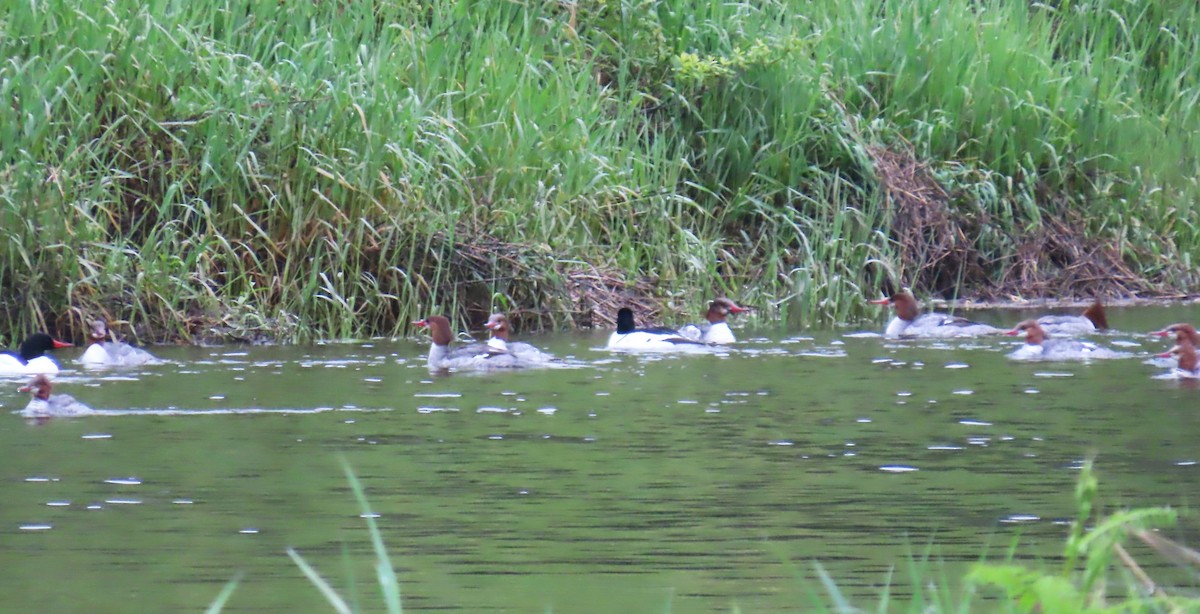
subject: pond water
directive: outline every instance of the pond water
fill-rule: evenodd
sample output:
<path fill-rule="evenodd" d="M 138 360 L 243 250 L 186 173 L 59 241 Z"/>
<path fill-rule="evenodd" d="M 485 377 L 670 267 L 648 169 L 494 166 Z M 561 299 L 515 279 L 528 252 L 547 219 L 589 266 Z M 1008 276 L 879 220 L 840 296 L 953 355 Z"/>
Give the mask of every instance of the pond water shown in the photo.
<path fill-rule="evenodd" d="M 424 366 L 424 339 L 279 347 L 151 348 L 169 363 L 125 371 L 66 370 L 55 387 L 106 413 L 31 423 L 15 413 L 28 402 L 13 380 L 0 380 L 0 564 L 0 611 L 202 611 L 233 576 L 242 578 L 225 611 L 330 611 L 284 550 L 293 546 L 337 588 L 368 610 L 379 611 L 369 534 L 343 471 L 342 459 L 359 475 L 400 577 L 405 609 L 526 612 L 776 612 L 801 610 L 816 590 L 812 562 L 818 559 L 845 591 L 872 606 L 891 567 L 897 592 L 906 592 L 908 555 L 932 551 L 952 576 L 986 551 L 1000 557 L 1018 535 L 1020 557 L 1049 560 L 1060 553 L 1079 465 L 1094 453 L 1105 506 L 1187 505 L 1200 488 L 1200 390 L 1152 376 L 1166 370 L 1143 361 L 1170 344 L 1143 334 L 1173 322 L 1200 320 L 1195 307 L 1110 309 L 1109 321 L 1122 331 L 1096 337 L 1132 357 L 1091 363 L 1014 363 L 1003 356 L 1019 339 L 896 342 L 840 330 L 739 329 L 743 342 L 725 354 L 697 356 L 627 356 L 603 352 L 604 334 L 539 336 L 528 340 L 576 363 L 576 368 L 432 377 Z M 1015 311 L 971 314 L 973 318 L 1009 325 L 1021 318 Z M 1160 579 L 1176 572 L 1149 554 L 1141 562 Z M 1189 519 L 1173 534 L 1188 535 Z M 76 353 L 59 352 L 65 366 Z"/>

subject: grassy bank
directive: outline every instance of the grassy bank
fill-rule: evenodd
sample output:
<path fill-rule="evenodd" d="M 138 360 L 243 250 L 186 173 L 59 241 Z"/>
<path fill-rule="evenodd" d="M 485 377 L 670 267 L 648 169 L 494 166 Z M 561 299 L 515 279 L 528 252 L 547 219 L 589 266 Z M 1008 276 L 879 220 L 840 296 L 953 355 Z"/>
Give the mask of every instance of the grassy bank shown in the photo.
<path fill-rule="evenodd" d="M 650 297 L 665 310 L 696 311 L 710 294 L 729 294 L 800 323 L 853 319 L 887 279 L 930 293 L 1130 293 L 1195 288 L 1193 260 L 1200 240 L 1192 209 L 1200 192 L 1200 8 L 1196 4 L 1066 0 L 1033 6 L 1021 0 L 878 0 L 730 3 L 689 0 L 580 0 L 576 2 L 186 2 L 110 0 L 93 8 L 52 0 L 18 3 L 0 10 L 0 97 L 0 177 L 0 332 L 8 337 L 40 327 L 82 338 L 82 321 L 100 313 L 130 322 L 143 341 L 203 337 L 305 338 L 404 334 L 410 319 L 436 309 L 477 321 L 493 307 L 514 311 L 525 326 L 609 322 L 611 306 L 627 295 Z"/>

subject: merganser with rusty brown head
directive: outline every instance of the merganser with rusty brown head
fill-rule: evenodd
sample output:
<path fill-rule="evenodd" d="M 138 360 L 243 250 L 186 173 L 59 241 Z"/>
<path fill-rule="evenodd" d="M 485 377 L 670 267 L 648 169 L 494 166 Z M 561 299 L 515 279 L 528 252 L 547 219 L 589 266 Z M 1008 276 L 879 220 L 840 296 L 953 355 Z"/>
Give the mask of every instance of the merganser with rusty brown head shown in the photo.
<path fill-rule="evenodd" d="M 895 315 L 885 329 L 884 336 L 892 338 L 934 338 L 973 337 L 997 334 L 1001 334 L 1003 330 L 989 325 L 976 322 L 961 317 L 938 313 L 922 314 L 915 298 L 908 289 L 902 289 L 887 298 L 868 301 L 872 304 L 891 305 L 894 309 Z"/>
<path fill-rule="evenodd" d="M 453 340 L 449 319 L 440 315 L 434 315 L 412 323 L 416 326 L 429 329 L 432 340 L 427 360 L 428 367 L 434 370 L 479 371 L 517 368 L 525 366 L 510 352 L 483 344 L 475 344 L 453 349 L 450 346 Z"/>
<path fill-rule="evenodd" d="M 1025 344 L 1008 355 L 1011 359 L 1022 360 L 1082 360 L 1116 358 L 1119 353 L 1093 343 L 1069 339 L 1050 338 L 1037 320 L 1030 319 L 1021 322 L 1005 334 L 1013 337 L 1025 333 Z"/>
<path fill-rule="evenodd" d="M 0 353 L 0 375 L 10 375 L 57 374 L 60 369 L 58 363 L 46 353 L 55 349 L 71 347 L 71 343 L 58 340 L 45 333 L 40 332 L 31 335 L 23 341 L 17 352 L 7 351 Z"/>
<path fill-rule="evenodd" d="M 1038 317 L 1037 322 L 1047 334 L 1067 336 L 1087 334 L 1108 329 L 1106 313 L 1102 302 L 1098 298 L 1079 315 L 1049 315 Z"/>
<path fill-rule="evenodd" d="M 507 317 L 502 313 L 492 313 L 484 327 L 490 331 L 490 337 L 487 343 L 490 347 L 513 354 L 522 363 L 531 366 L 549 363 L 555 360 L 554 356 L 542 351 L 528 343 L 511 341 L 509 337 L 511 330 Z"/>
<path fill-rule="evenodd" d="M 1200 343 L 1200 337 L 1193 325 L 1186 323 L 1177 323 L 1150 334 L 1160 337 L 1175 337 L 1178 342 L 1187 341 L 1194 347 Z"/>
<path fill-rule="evenodd" d="M 1174 347 L 1166 352 L 1156 355 L 1161 358 L 1177 357 L 1178 362 L 1172 373 L 1167 375 L 1182 379 L 1200 379 L 1200 365 L 1194 344 L 1188 338 L 1180 338 Z"/>
<path fill-rule="evenodd" d="M 618 309 L 617 320 L 617 329 L 610 335 L 606 348 L 612 350 L 639 352 L 687 352 L 708 351 L 712 346 L 700 341 L 686 338 L 677 330 L 665 327 L 655 327 L 637 328 L 632 310 L 626 306 Z"/>
<path fill-rule="evenodd" d="M 87 367 L 113 367 L 138 366 L 155 363 L 159 360 L 148 352 L 120 341 L 110 341 L 111 332 L 106 321 L 98 318 L 91 323 L 88 347 L 77 361 Z"/>
<path fill-rule="evenodd" d="M 77 401 L 69 395 L 61 394 L 52 394 L 52 384 L 50 378 L 44 374 L 37 374 L 31 383 L 18 389 L 21 392 L 31 392 L 34 396 L 21 414 L 32 417 L 50 417 L 59 416 L 64 417 L 85 415 L 92 412 L 91 408 L 84 404 Z"/>
<path fill-rule="evenodd" d="M 705 316 L 705 322 L 698 324 L 690 324 L 681 328 L 678 332 L 684 337 L 705 343 L 723 345 L 735 343 L 736 338 L 727 321 L 728 316 L 745 312 L 750 310 L 750 308 L 740 306 L 732 300 L 725 297 L 719 297 L 711 301 Z"/>

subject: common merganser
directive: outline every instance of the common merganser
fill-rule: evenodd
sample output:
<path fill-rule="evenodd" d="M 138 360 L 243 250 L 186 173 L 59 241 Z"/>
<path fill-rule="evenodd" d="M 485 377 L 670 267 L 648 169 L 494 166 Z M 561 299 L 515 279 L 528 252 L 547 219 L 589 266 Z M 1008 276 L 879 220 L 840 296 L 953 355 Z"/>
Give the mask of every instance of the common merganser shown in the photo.
<path fill-rule="evenodd" d="M 1117 357 L 1117 352 L 1092 343 L 1068 339 L 1050 339 L 1037 320 L 1030 319 L 1021 322 L 1005 335 L 1015 336 L 1025 332 L 1025 344 L 1020 348 L 1008 354 L 1009 358 L 1020 360 L 1078 360 L 1112 358 Z"/>
<path fill-rule="evenodd" d="M 87 406 L 79 402 L 69 395 L 61 394 L 51 395 L 52 385 L 50 380 L 45 374 L 38 374 L 31 383 L 18 389 L 21 392 L 33 392 L 33 397 L 21 414 L 32 417 L 67 416 L 77 416 L 89 413 L 93 410 Z"/>
<path fill-rule="evenodd" d="M 71 343 L 57 340 L 44 333 L 38 333 L 31 335 L 23 341 L 17 353 L 9 351 L 0 353 L 0 375 L 58 374 L 59 366 L 55 360 L 44 353 L 56 349 L 71 347 Z"/>
<path fill-rule="evenodd" d="M 1175 336 L 1178 341 L 1188 341 L 1193 347 L 1200 342 L 1200 335 L 1197 331 L 1191 324 L 1183 323 L 1177 323 L 1150 334 L 1161 337 Z"/>
<path fill-rule="evenodd" d="M 1200 378 L 1200 369 L 1195 348 L 1190 340 L 1181 338 L 1171 350 L 1157 355 L 1159 358 L 1169 358 L 1172 356 L 1178 356 L 1178 362 L 1171 375 L 1179 378 L 1190 379 L 1195 379 Z"/>
<path fill-rule="evenodd" d="M 483 344 L 475 344 L 451 350 L 449 346 L 453 339 L 449 320 L 445 316 L 431 316 L 412 323 L 418 327 L 429 328 L 432 340 L 428 356 L 427 363 L 430 369 L 441 370 L 449 369 L 458 370 L 485 370 L 524 367 L 512 353 Z"/>
<path fill-rule="evenodd" d="M 89 337 L 90 344 L 77 361 L 86 366 L 96 367 L 105 366 L 138 366 L 158 362 L 156 358 L 148 352 L 144 350 L 119 341 L 107 341 L 110 335 L 109 329 L 106 322 L 98 319 L 92 322 Z"/>
<path fill-rule="evenodd" d="M 710 348 L 706 343 L 684 337 L 675 329 L 660 327 L 637 328 L 631 308 L 623 307 L 618 310 L 616 331 L 611 334 L 606 347 L 613 350 L 661 352 L 696 351 Z"/>
<path fill-rule="evenodd" d="M 908 289 L 902 289 L 887 298 L 868 301 L 872 304 L 893 306 L 896 315 L 888 324 L 884 332 L 885 337 L 926 337 L 930 338 L 969 337 L 1003 333 L 1001 329 L 985 324 L 974 322 L 961 317 L 938 313 L 921 314 L 917 301 Z"/>
<path fill-rule="evenodd" d="M 543 352 L 530 344 L 522 342 L 513 342 L 509 340 L 510 327 L 506 316 L 501 313 L 493 313 L 485 326 L 491 332 L 487 345 L 493 348 L 512 353 L 521 363 L 532 365 L 546 363 L 555 360 L 553 355 Z"/>
<path fill-rule="evenodd" d="M 1037 322 L 1048 334 L 1057 335 L 1072 335 L 1087 334 L 1108 328 L 1105 309 L 1098 297 L 1093 303 L 1079 315 L 1049 315 L 1038 317 Z"/>
<path fill-rule="evenodd" d="M 727 316 L 744 312 L 750 309 L 738 305 L 730 299 L 724 297 L 720 297 L 711 301 L 705 317 L 707 322 L 699 324 L 690 324 L 681 328 L 678 332 L 686 338 L 711 344 L 733 344 L 736 339 L 726 320 Z"/>

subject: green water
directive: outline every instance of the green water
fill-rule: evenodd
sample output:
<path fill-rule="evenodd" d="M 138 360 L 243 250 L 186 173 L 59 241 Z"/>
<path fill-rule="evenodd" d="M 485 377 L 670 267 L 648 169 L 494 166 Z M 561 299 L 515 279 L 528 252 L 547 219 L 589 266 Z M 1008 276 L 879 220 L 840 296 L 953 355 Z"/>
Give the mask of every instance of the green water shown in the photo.
<path fill-rule="evenodd" d="M 1190 494 L 1200 492 L 1200 390 L 1152 377 L 1165 370 L 1143 361 L 1169 344 L 1132 332 L 1096 337 L 1132 357 L 1089 364 L 1011 362 L 1004 357 L 1014 339 L 903 343 L 846 335 L 852 331 L 739 330 L 744 342 L 725 356 L 616 357 L 601 350 L 604 335 L 537 337 L 531 341 L 578 364 L 572 369 L 432 377 L 422 363 L 427 343 L 417 339 L 300 347 L 152 348 L 171 363 L 131 371 L 63 372 L 56 389 L 112 414 L 32 423 L 10 412 L 25 406 L 15 380 L 2 382 L 0 426 L 0 612 L 202 611 L 231 577 L 242 577 L 226 612 L 330 610 L 284 552 L 291 545 L 365 609 L 379 611 L 368 532 L 340 466 L 343 457 L 361 477 L 400 576 L 405 609 L 526 612 L 754 612 L 803 611 L 818 559 L 846 591 L 870 606 L 891 565 L 903 593 L 906 556 L 931 542 L 952 573 L 978 558 L 988 544 L 998 557 L 1018 534 L 1022 556 L 1051 559 L 1060 551 L 1078 465 L 1094 452 L 1106 505 L 1191 505 Z M 1110 310 L 1110 323 L 1124 331 L 1146 331 L 1200 315 L 1199 309 Z M 1172 574 L 1167 564 L 1148 556 L 1144 562 L 1153 575 Z M 1012 324 L 1019 313 L 978 314 L 979 319 Z M 1191 520 L 1174 532 L 1188 536 Z"/>

